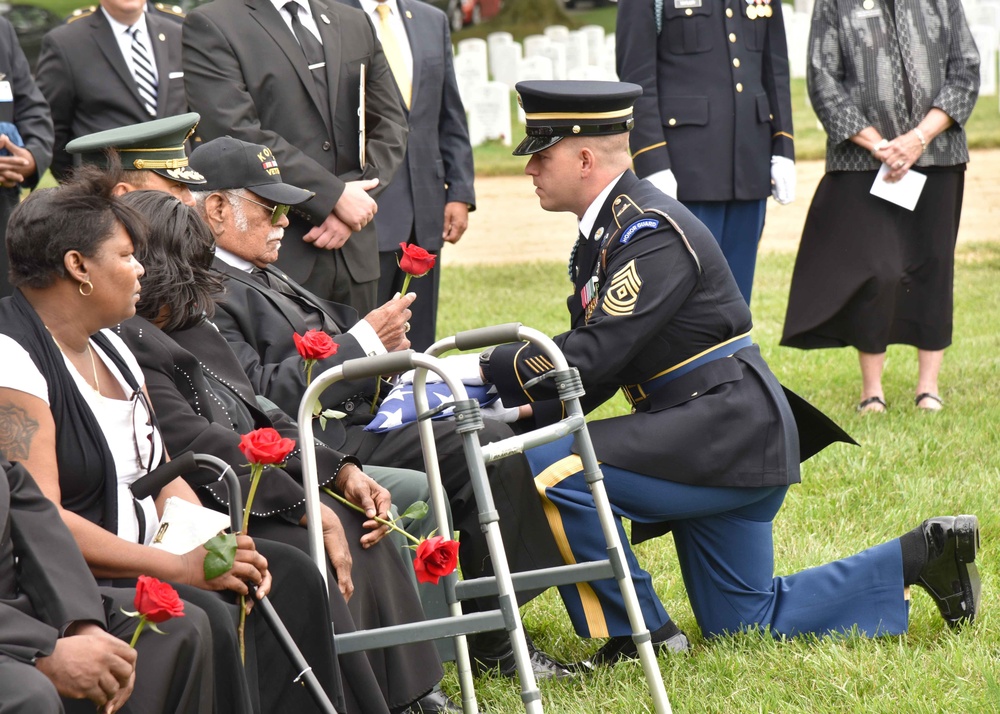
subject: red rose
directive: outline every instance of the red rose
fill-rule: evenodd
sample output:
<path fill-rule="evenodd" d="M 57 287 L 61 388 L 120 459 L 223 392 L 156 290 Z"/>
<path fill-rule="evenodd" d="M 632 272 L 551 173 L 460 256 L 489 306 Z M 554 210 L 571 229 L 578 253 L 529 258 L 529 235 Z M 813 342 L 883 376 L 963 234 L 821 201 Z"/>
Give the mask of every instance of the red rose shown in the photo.
<path fill-rule="evenodd" d="M 289 453 L 295 448 L 295 441 L 281 436 L 274 428 L 261 428 L 241 436 L 239 448 L 251 464 L 276 464 L 284 462 Z"/>
<path fill-rule="evenodd" d="M 421 277 L 430 271 L 433 267 L 437 257 L 420 246 L 414 244 L 400 243 L 403 254 L 399 264 L 402 271 L 415 277 Z"/>
<path fill-rule="evenodd" d="M 459 542 L 454 540 L 447 540 L 439 535 L 422 541 L 417 547 L 414 568 L 418 582 L 437 584 L 440 578 L 448 575 L 455 571 L 457 564 Z"/>
<path fill-rule="evenodd" d="M 184 604 L 173 587 L 153 577 L 140 575 L 137 582 L 134 605 L 139 614 L 145 617 L 148 622 L 161 623 L 174 617 L 184 617 Z"/>
<path fill-rule="evenodd" d="M 297 350 L 301 357 L 306 360 L 318 360 L 327 358 L 337 353 L 339 346 L 328 334 L 320 330 L 310 329 L 301 336 L 297 333 L 293 333 L 293 340 Z"/>

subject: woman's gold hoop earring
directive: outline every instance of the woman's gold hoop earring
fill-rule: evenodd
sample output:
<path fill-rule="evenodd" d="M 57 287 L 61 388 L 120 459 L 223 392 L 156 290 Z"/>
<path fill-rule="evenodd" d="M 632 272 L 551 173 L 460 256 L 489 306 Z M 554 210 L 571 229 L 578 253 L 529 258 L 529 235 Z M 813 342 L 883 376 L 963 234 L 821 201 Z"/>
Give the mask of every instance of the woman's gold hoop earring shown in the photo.
<path fill-rule="evenodd" d="M 94 287 L 92 282 L 89 279 L 84 281 L 79 284 L 78 288 L 80 295 L 85 297 L 89 296 L 93 293 Z M 89 291 L 85 292 L 84 285 L 89 286 Z"/>

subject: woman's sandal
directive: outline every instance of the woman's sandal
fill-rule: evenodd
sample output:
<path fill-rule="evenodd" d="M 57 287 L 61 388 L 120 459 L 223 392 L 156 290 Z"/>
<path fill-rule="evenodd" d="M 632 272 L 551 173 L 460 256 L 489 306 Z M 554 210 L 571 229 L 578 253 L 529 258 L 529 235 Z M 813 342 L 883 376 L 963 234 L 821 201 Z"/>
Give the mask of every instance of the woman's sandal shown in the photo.
<path fill-rule="evenodd" d="M 940 411 L 944 405 L 942 398 L 937 394 L 929 392 L 925 392 L 917 395 L 915 399 L 915 406 L 926 411 Z M 925 399 L 929 399 L 938 404 L 938 407 L 921 406 L 921 404 Z"/>
<path fill-rule="evenodd" d="M 872 396 L 860 402 L 857 408 L 857 413 L 883 413 L 888 410 L 888 405 L 882 397 L 878 396 Z M 927 397 L 932 395 L 923 395 Z"/>

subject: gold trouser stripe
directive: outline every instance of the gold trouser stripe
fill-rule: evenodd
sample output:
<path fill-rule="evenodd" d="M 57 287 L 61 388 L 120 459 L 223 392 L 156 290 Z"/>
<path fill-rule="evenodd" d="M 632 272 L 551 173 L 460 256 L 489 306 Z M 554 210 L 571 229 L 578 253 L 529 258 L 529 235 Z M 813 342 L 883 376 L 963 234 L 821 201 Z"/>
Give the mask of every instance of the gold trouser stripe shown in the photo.
<path fill-rule="evenodd" d="M 667 141 L 663 141 L 643 148 L 633 153 L 632 156 L 633 159 L 639 155 L 645 152 L 667 145 Z"/>
<path fill-rule="evenodd" d="M 773 134 L 772 138 L 778 138 L 776 137 L 783 136 L 789 138 L 789 139 L 794 141 L 794 137 L 791 134 L 781 131 L 774 134 Z"/>
<path fill-rule="evenodd" d="M 535 477 L 536 488 L 541 498 L 544 511 L 557 545 L 566 564 L 573 564 L 577 562 L 568 541 L 559 510 L 546 495 L 546 489 L 556 485 L 567 478 L 583 470 L 582 461 L 578 455 L 572 454 L 552 464 Z M 584 582 L 576 585 L 581 601 L 590 637 L 610 637 L 602 606 L 590 583 Z"/>
<path fill-rule="evenodd" d="M 614 119 L 632 116 L 632 106 L 625 109 L 606 112 L 559 112 L 537 113 L 525 113 L 526 120 L 575 120 Z"/>
<path fill-rule="evenodd" d="M 747 332 L 736 336 L 716 345 L 693 356 L 692 357 L 665 370 L 644 381 L 645 383 L 671 372 L 684 366 L 693 361 L 698 359 L 707 353 L 718 349 L 747 336 L 751 333 Z"/>

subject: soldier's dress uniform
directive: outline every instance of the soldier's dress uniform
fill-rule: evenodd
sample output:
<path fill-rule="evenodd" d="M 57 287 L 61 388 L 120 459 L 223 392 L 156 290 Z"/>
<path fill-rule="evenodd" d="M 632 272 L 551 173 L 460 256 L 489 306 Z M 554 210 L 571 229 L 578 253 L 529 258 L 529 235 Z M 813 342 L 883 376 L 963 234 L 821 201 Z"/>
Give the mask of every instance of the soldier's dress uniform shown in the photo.
<path fill-rule="evenodd" d="M 616 36 L 617 69 L 621 80 L 641 85 L 644 93 L 635 103 L 635 126 L 630 138 L 636 174 L 642 177 L 670 168 L 677 178 L 677 198 L 708 226 L 719 242 L 745 299 L 749 304 L 757 250 L 764 222 L 766 201 L 771 192 L 771 156 L 794 158 L 789 69 L 781 2 L 766 0 L 630 0 L 619 3 Z"/>
<path fill-rule="evenodd" d="M 672 530 L 683 576 L 697 622 L 706 636 L 765 626 L 776 636 L 858 630 L 869 635 L 905 632 L 909 605 L 904 598 L 902 553 L 895 539 L 843 560 L 785 577 L 773 576 L 772 524 L 789 485 L 800 481 L 799 463 L 832 442 L 852 440 L 810 404 L 781 387 L 750 338 L 751 316 L 711 232 L 680 204 L 626 170 L 607 194 L 590 235 L 581 236 L 569 267 L 574 290 L 568 301 L 572 329 L 554 338 L 570 364 L 579 370 L 585 390 L 584 408 L 590 411 L 622 388 L 634 406 L 632 414 L 590 422 L 589 428 L 615 514 L 631 519 L 635 542 Z M 527 452 L 553 533 L 567 562 L 602 559 L 606 546 L 581 464 L 568 438 Z M 523 387 L 552 367 L 536 348 L 522 343 L 500 345 L 481 357 L 484 375 L 495 383 L 506 406 L 531 402 L 536 422 L 548 422 L 562 415 L 550 380 Z M 627 635 L 631 630 L 616 582 L 609 580 L 560 588 L 578 634 L 593 637 Z M 625 549 L 648 629 L 655 632 L 670 619 L 628 545 Z M 528 94 L 535 82 L 518 84 L 527 116 L 567 116 L 556 92 L 539 102 Z M 593 102 L 591 111 L 607 114 L 621 108 Z M 587 114 L 581 114 L 573 129 L 587 133 Z M 566 132 L 558 126 L 542 126 L 543 137 Z"/>

